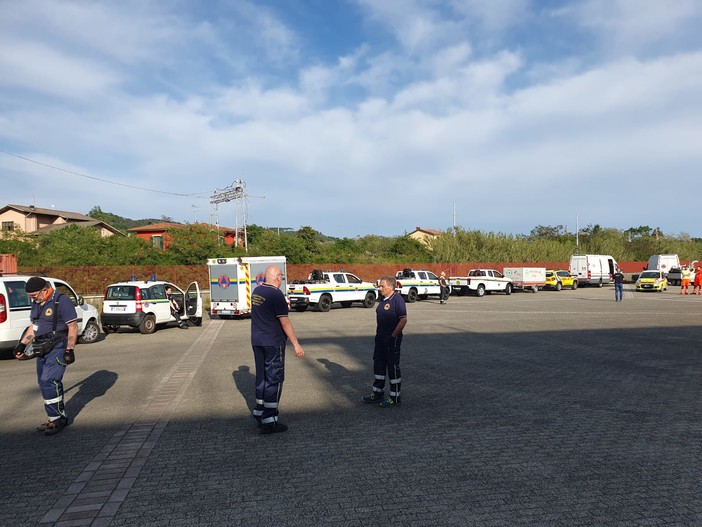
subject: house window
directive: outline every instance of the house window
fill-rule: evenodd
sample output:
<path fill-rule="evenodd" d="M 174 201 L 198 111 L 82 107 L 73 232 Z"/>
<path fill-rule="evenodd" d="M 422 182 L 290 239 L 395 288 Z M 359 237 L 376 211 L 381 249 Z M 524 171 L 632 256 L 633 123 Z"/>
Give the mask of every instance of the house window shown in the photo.
<path fill-rule="evenodd" d="M 161 249 L 161 250 L 164 248 L 163 243 L 163 236 L 161 235 L 155 235 L 151 236 L 151 242 L 154 248 Z"/>
<path fill-rule="evenodd" d="M 12 221 L 3 221 L 2 224 L 2 231 L 14 231 L 14 222 Z"/>

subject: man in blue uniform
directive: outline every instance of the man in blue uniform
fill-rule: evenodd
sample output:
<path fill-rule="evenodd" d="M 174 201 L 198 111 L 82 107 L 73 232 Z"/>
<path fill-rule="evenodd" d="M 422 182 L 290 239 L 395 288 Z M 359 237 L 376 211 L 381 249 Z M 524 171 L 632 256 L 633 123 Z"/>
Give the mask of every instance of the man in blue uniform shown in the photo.
<path fill-rule="evenodd" d="M 405 302 L 400 294 L 395 293 L 396 279 L 390 275 L 380 278 L 379 287 L 381 298 L 376 309 L 377 326 L 373 359 L 374 363 L 374 381 L 371 395 L 362 397 L 363 403 L 379 403 L 382 408 L 392 408 L 401 403 L 400 393 L 401 383 L 400 360 L 400 353 L 403 334 L 402 332 L 407 323 L 407 314 Z M 389 381 L 389 397 L 383 399 L 386 373 Z"/>
<path fill-rule="evenodd" d="M 304 357 L 304 351 L 297 339 L 291 322 L 288 317 L 289 306 L 284 294 L 280 289 L 283 276 L 282 270 L 276 266 L 268 266 L 264 272 L 264 283 L 254 289 L 251 298 L 252 305 L 251 316 L 251 339 L 255 362 L 256 376 L 255 398 L 256 404 L 252 412 L 253 416 L 260 425 L 262 435 L 284 432 L 289 428 L 278 421 L 278 409 L 284 378 L 284 367 L 286 342 L 288 338 L 292 344 L 297 357 Z"/>
<path fill-rule="evenodd" d="M 25 358 L 24 353 L 27 344 L 34 339 L 37 342 L 49 340 L 53 337 L 54 345 L 45 355 L 37 358 L 37 378 L 48 418 L 47 422 L 37 427 L 37 431 L 42 431 L 47 435 L 56 435 L 68 424 L 68 419 L 64 406 L 64 397 L 62 379 L 67 365 L 75 361 L 74 348 L 76 344 L 78 332 L 77 312 L 70 298 L 55 291 L 48 281 L 40 277 L 32 277 L 26 282 L 25 290 L 33 302 L 31 310 L 31 324 L 15 349 L 15 357 L 21 360 Z"/>

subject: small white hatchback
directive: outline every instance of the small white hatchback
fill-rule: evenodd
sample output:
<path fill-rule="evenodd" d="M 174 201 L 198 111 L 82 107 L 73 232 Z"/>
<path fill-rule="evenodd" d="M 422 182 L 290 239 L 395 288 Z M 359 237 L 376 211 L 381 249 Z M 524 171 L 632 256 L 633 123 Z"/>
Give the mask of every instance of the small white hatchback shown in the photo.
<path fill-rule="evenodd" d="M 202 299 L 198 283 L 194 282 L 184 291 L 172 283 L 161 281 L 127 281 L 109 285 L 106 290 L 103 302 L 102 315 L 103 332 L 107 333 L 114 332 L 121 326 L 128 326 L 139 329 L 142 334 L 150 334 L 155 332 L 158 326 L 164 326 L 168 323 L 186 321 L 193 325 L 198 326 L 202 324 Z M 170 304 L 165 291 L 169 286 L 172 290 L 172 295 L 179 307 L 179 317 L 178 321 L 171 313 Z"/>
<path fill-rule="evenodd" d="M 0 280 L 0 350 L 4 350 L 14 348 L 24 331 L 30 324 L 31 300 L 25 290 L 26 283 L 30 276 L 20 275 L 1 275 Z M 76 294 L 75 290 L 65 281 L 56 278 L 42 277 L 50 283 L 53 289 L 69 297 L 76 307 L 79 327 L 78 331 L 80 343 L 92 343 L 98 339 L 100 331 L 99 311 L 95 306 L 85 303 L 82 297 Z"/>

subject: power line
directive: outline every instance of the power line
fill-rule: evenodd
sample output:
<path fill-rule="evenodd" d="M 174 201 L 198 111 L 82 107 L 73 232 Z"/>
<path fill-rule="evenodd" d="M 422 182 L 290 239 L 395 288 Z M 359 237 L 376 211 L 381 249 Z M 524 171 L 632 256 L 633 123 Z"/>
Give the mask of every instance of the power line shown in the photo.
<path fill-rule="evenodd" d="M 98 181 L 110 184 L 134 189 L 151 192 L 176 196 L 185 197 L 198 197 L 203 198 L 206 196 L 199 196 L 203 193 L 178 193 L 149 188 L 141 187 L 113 181 L 84 174 L 70 170 L 58 167 L 45 163 L 2 150 L 0 150 L 3 153 L 38 165 L 89 179 Z"/>

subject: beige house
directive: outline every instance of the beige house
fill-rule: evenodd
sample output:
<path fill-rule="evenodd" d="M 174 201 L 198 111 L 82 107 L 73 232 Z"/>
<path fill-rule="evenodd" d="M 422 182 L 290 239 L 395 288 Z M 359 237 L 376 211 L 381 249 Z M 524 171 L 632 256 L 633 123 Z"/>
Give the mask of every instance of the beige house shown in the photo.
<path fill-rule="evenodd" d="M 416 229 L 408 234 L 409 237 L 418 241 L 426 245 L 441 234 L 441 231 L 436 230 L 432 229 L 424 228 L 417 226 Z"/>
<path fill-rule="evenodd" d="M 115 234 L 125 236 L 122 232 L 106 223 L 79 213 L 40 208 L 34 206 L 10 205 L 0 208 L 0 227 L 3 232 L 12 231 L 19 231 L 29 234 L 40 234 L 65 227 L 69 225 L 76 224 L 82 227 L 89 227 L 99 229 L 102 237 L 111 236 Z"/>

